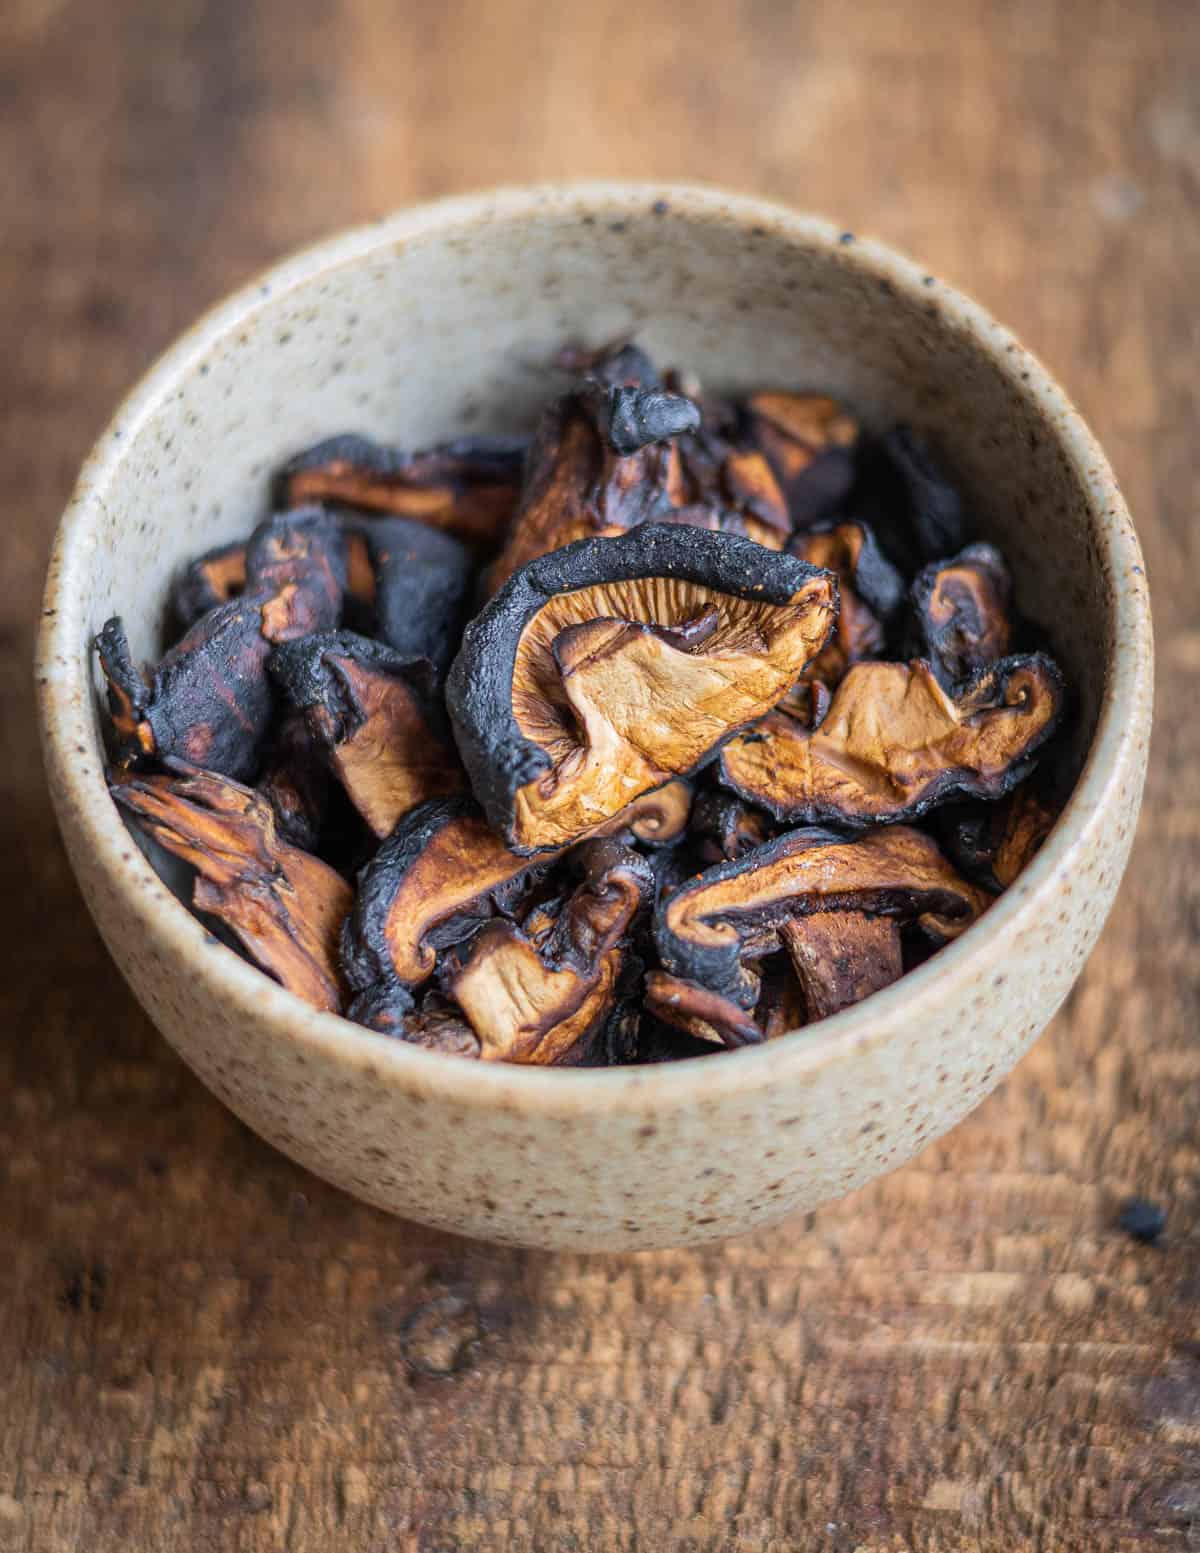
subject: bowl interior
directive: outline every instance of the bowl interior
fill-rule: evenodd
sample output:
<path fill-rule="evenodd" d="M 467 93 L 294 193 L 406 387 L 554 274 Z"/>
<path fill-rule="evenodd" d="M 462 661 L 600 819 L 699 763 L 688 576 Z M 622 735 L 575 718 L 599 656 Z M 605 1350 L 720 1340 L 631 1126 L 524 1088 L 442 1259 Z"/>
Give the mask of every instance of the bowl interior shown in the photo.
<path fill-rule="evenodd" d="M 168 584 L 179 568 L 197 553 L 247 531 L 268 509 L 270 472 L 291 453 L 336 432 L 357 431 L 411 448 L 460 434 L 524 431 L 548 396 L 547 363 L 561 343 L 634 336 L 661 361 L 683 363 L 714 388 L 808 387 L 842 397 L 871 426 L 908 421 L 926 436 L 971 501 L 981 532 L 1001 544 L 1015 569 L 1018 608 L 1044 625 L 1077 695 L 1073 759 L 1079 766 L 1097 722 L 1113 648 L 1114 612 L 1089 486 L 1056 433 L 1055 418 L 1071 412 L 1056 396 L 1023 387 L 1042 372 L 1014 341 L 969 304 L 889 251 L 838 232 L 823 222 L 700 191 L 678 191 L 664 209 L 651 189 L 583 189 L 445 202 L 344 237 L 291 261 L 196 326 L 129 402 L 96 455 L 116 467 L 69 529 L 63 562 L 69 572 L 73 663 L 93 686 L 93 736 L 99 740 L 99 672 L 87 667 L 89 638 L 111 613 L 124 617 L 135 657 L 153 659 L 162 648 Z"/>

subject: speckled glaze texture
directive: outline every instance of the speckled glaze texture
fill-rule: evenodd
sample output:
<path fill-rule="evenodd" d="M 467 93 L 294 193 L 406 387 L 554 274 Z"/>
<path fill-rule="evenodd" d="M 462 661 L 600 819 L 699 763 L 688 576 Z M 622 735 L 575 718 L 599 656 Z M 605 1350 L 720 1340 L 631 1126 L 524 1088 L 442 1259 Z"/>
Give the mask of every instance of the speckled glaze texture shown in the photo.
<path fill-rule="evenodd" d="M 1027 1049 L 1071 988 L 1106 917 L 1125 865 L 1142 790 L 1151 715 L 1153 637 L 1141 554 L 1115 479 L 1091 435 L 1041 365 L 975 305 L 884 247 L 775 206 L 699 188 L 586 184 L 508 191 L 435 203 L 347 234 L 284 263 L 195 325 L 133 392 L 87 462 L 58 536 L 50 569 L 37 672 L 47 773 L 68 851 L 99 930 L 149 1016 L 199 1075 L 247 1124 L 314 1172 L 389 1211 L 484 1239 L 545 1247 L 623 1249 L 685 1244 L 737 1234 L 840 1194 L 903 1162 L 974 1107 Z M 871 424 L 907 419 L 930 438 L 1013 563 L 1020 607 L 1046 624 L 1078 695 L 1080 780 L 1067 810 L 1032 866 L 976 927 L 917 971 L 857 1008 L 759 1049 L 647 1069 L 558 1072 L 473 1063 L 401 1045 L 303 1005 L 218 943 L 176 898 L 125 828 L 106 792 L 90 637 L 112 611 L 125 615 L 135 656 L 156 654 L 168 582 L 186 558 L 245 531 L 263 514 L 269 470 L 292 451 L 349 428 L 411 446 L 459 433 L 524 430 L 546 390 L 541 367 L 564 337 L 599 342 L 625 332 L 720 387 L 812 386 L 845 398 Z"/>

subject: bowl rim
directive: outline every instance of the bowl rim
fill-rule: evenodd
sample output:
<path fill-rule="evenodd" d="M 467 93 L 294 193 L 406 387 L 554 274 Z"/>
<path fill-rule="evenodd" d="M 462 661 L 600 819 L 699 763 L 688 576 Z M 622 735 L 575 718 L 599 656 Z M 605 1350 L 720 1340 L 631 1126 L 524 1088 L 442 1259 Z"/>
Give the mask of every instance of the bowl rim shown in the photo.
<path fill-rule="evenodd" d="M 1125 784 L 1138 782 L 1152 711 L 1154 641 L 1142 553 L 1115 476 L 1091 431 L 1044 366 L 980 305 L 881 241 L 848 232 L 831 221 L 767 200 L 697 184 L 581 180 L 497 189 L 427 201 L 339 233 L 287 256 L 211 308 L 159 356 L 125 398 L 88 456 L 56 533 L 48 569 L 35 669 L 44 759 L 60 785 L 59 808 L 71 807 L 84 841 L 168 964 L 178 960 L 205 982 L 234 1018 L 269 1027 L 274 1038 L 303 1045 L 425 1098 L 441 1097 L 463 1109 L 646 1115 L 724 1100 L 811 1074 L 886 1043 L 1003 956 L 1004 948 L 1045 912 Z M 281 294 L 343 267 L 398 253 L 411 242 L 464 227 L 523 221 L 541 214 L 635 215 L 665 202 L 670 215 L 691 224 L 756 228 L 810 250 L 839 253 L 840 261 L 941 312 L 945 325 L 968 337 L 1045 419 L 1086 493 L 1101 566 L 1108 570 L 1112 655 L 1105 667 L 1105 685 L 1096 730 L 1074 792 L 1042 849 L 1016 882 L 967 933 L 893 986 L 822 1022 L 819 1035 L 803 1028 L 756 1048 L 653 1065 L 581 1070 L 473 1062 L 407 1045 L 311 1007 L 222 944 L 214 954 L 211 936 L 135 848 L 104 783 L 102 759 L 97 759 L 90 664 L 76 657 L 80 592 L 73 586 L 93 544 L 92 522 L 120 474 L 135 432 L 224 337 Z"/>

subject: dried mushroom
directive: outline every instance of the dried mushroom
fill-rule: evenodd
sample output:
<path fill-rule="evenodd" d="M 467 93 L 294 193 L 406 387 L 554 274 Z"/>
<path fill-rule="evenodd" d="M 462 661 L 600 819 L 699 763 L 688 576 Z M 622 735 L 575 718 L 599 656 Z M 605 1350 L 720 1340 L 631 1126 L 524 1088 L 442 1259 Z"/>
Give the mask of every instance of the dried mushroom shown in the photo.
<path fill-rule="evenodd" d="M 674 433 L 699 424 L 699 410 L 683 397 L 622 385 L 606 385 L 597 381 L 592 392 L 576 390 L 554 404 L 543 416 L 529 454 L 526 479 L 506 546 L 488 571 L 486 592 L 496 593 L 518 569 L 538 557 L 580 539 L 615 536 L 646 522 L 657 521 L 689 499 Z M 647 408 L 636 410 L 637 395 L 655 395 Z"/>
<path fill-rule="evenodd" d="M 433 691 L 432 667 L 426 658 L 409 658 L 376 641 L 343 631 L 315 634 L 276 649 L 270 668 L 354 805 L 376 837 L 387 837 L 403 815 L 427 800 L 462 791 L 466 780 Z"/>
<path fill-rule="evenodd" d="M 332 437 L 292 459 L 273 478 L 278 513 L 248 536 L 206 551 L 175 580 L 170 603 L 184 634 L 147 678 L 133 662 L 119 619 L 97 635 L 117 762 L 113 797 L 169 850 L 196 866 L 195 907 L 225 922 L 212 928 L 298 995 L 382 1035 L 439 1055 L 546 1066 L 672 1061 L 767 1042 L 816 1023 L 890 985 L 971 924 L 1037 853 L 1066 797 L 1070 741 L 1050 743 L 1068 698 L 1036 628 L 1012 615 L 1012 582 L 999 549 L 973 542 L 962 497 L 924 444 L 906 426 L 874 433 L 832 397 L 783 390 L 734 395 L 675 365 L 663 371 L 627 338 L 601 347 L 565 346 L 545 369 L 547 400 L 532 441 L 459 440 L 409 455 L 356 436 Z"/>
<path fill-rule="evenodd" d="M 398 653 L 409 658 L 427 658 L 440 675 L 447 670 L 458 648 L 473 585 L 473 564 L 468 549 L 451 535 L 405 518 L 379 518 L 364 527 L 373 585 L 376 634 Z"/>
<path fill-rule="evenodd" d="M 928 664 L 864 663 L 850 669 L 835 691 L 828 712 L 815 731 L 780 712 L 768 717 L 748 736 L 734 740 L 721 754 L 720 779 L 735 792 L 784 821 L 813 823 L 831 821 L 852 825 L 913 819 L 954 794 L 998 799 L 1032 770 L 1031 757 L 1054 730 L 1062 710 L 1063 688 L 1058 670 L 1044 654 L 1008 658 L 983 671 L 952 697 L 941 687 Z"/>
<path fill-rule="evenodd" d="M 997 894 L 1010 887 L 1039 850 L 1058 819 L 1058 809 L 1027 782 L 999 804 L 957 806 L 945 813 L 941 829 L 944 845 L 964 873 Z"/>
<path fill-rule="evenodd" d="M 197 910 L 217 917 L 231 929 L 254 962 L 281 984 L 316 1008 L 336 1012 L 342 1005 L 342 981 L 338 959 L 339 933 L 352 905 L 352 890 L 332 868 L 279 838 L 274 811 L 264 796 L 218 774 L 179 766 L 171 775 L 132 776 L 109 787 L 115 800 L 136 816 L 151 838 L 196 869 L 193 901 Z"/>
<path fill-rule="evenodd" d="M 342 958 L 348 982 L 357 993 L 393 981 L 406 988 L 418 987 L 434 973 L 439 953 L 466 938 L 493 915 L 510 915 L 547 872 L 553 860 L 524 858 L 509 851 L 468 798 L 461 796 L 431 800 L 406 814 L 358 876 L 355 906 L 343 933 Z"/>
<path fill-rule="evenodd" d="M 208 612 L 238 596 L 244 591 L 246 582 L 246 542 L 239 540 L 213 549 L 191 562 L 172 588 L 171 599 L 172 612 L 181 629 L 186 630 Z"/>
<path fill-rule="evenodd" d="M 815 566 L 831 571 L 838 577 L 840 610 L 833 638 L 808 671 L 808 676 L 834 687 L 851 664 L 881 656 L 886 643 L 886 624 L 903 599 L 903 580 L 881 552 L 869 527 L 862 523 L 845 523 L 827 531 L 799 534 L 790 547 L 793 554 Z"/>
<path fill-rule="evenodd" d="M 949 688 L 967 679 L 1008 653 L 1011 641 L 1010 606 L 1012 581 L 1003 557 L 993 545 L 980 543 L 969 546 L 952 559 L 931 564 L 919 573 L 912 587 L 913 655 L 928 658 L 939 680 Z"/>
<path fill-rule="evenodd" d="M 283 508 L 312 502 L 345 504 L 362 510 L 409 518 L 454 535 L 475 549 L 496 547 L 511 517 L 519 488 L 525 444 L 505 439 L 463 439 L 420 453 L 406 454 L 352 433 L 329 438 L 291 459 L 280 471 L 276 484 L 277 504 Z"/>
<path fill-rule="evenodd" d="M 937 944 L 957 936 L 983 912 L 990 898 L 957 875 L 930 837 L 909 827 L 896 826 L 868 832 L 853 840 L 826 829 L 806 828 L 789 832 L 736 860 L 716 865 L 681 886 L 655 910 L 654 937 L 661 963 L 673 977 L 693 982 L 750 1011 L 761 994 L 761 978 L 753 963 L 781 949 L 795 953 L 784 928 L 816 914 L 854 913 L 912 923 Z"/>
<path fill-rule="evenodd" d="M 745 404 L 751 443 L 765 455 L 786 498 L 793 527 L 799 531 L 816 524 L 837 509 L 849 494 L 855 479 L 854 451 L 860 435 L 857 423 L 837 401 L 820 395 L 765 391 L 751 396 Z"/>
<path fill-rule="evenodd" d="M 801 561 L 728 535 L 656 524 L 644 526 L 618 539 L 582 542 L 541 558 L 520 571 L 467 628 L 447 685 L 447 703 L 471 784 L 491 823 L 519 852 L 562 847 L 602 825 L 638 796 L 704 764 L 742 726 L 762 716 L 787 691 L 828 637 L 836 612 L 836 584 Z"/>
<path fill-rule="evenodd" d="M 257 785 L 274 809 L 279 834 L 290 844 L 309 852 L 316 851 L 328 800 L 329 776 L 301 712 L 290 712 L 282 718 Z"/>
<path fill-rule="evenodd" d="M 449 956 L 441 977 L 442 988 L 463 1010 L 480 1040 L 482 1059 L 542 1064 L 581 1063 L 592 1057 L 595 1044 L 630 1034 L 622 1006 L 636 988 L 636 977 L 623 976 L 630 955 L 628 935 L 635 916 L 653 900 L 654 877 L 645 859 L 613 840 L 596 840 L 581 845 L 572 858 L 582 881 L 566 899 L 533 910 L 522 924 L 500 918 L 485 925 L 468 945 Z"/>
<path fill-rule="evenodd" d="M 265 666 L 274 645 L 335 626 L 340 611 L 345 573 L 341 534 L 333 520 L 319 510 L 274 517 L 256 529 L 246 549 L 247 581 L 244 593 L 202 616 L 158 664 L 149 683 L 132 660 L 122 622 L 114 616 L 97 635 L 96 647 L 108 687 L 109 713 L 117 740 L 117 761 L 124 766 L 151 757 L 174 757 L 233 778 L 247 778 L 255 772 L 275 704 Z"/>

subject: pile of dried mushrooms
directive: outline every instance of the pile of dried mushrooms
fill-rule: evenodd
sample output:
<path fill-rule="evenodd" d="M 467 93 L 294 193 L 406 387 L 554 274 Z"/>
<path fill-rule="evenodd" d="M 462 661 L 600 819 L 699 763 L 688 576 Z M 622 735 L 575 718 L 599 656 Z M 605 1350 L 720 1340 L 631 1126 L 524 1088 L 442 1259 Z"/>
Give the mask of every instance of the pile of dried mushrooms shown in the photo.
<path fill-rule="evenodd" d="M 411 455 L 345 434 L 291 458 L 273 480 L 272 515 L 245 540 L 201 555 L 176 582 L 171 601 L 179 639 L 148 672 L 133 662 L 119 618 L 95 638 L 111 715 L 111 793 L 157 843 L 195 868 L 194 906 L 265 972 L 307 1002 L 409 1043 L 476 1059 L 571 1066 L 658 1061 L 762 1042 L 830 1015 L 889 985 L 970 926 L 1017 876 L 1052 826 L 1062 797 L 1043 756 L 1064 715 L 1064 682 L 1033 628 L 1015 612 L 1005 557 L 975 537 L 960 496 L 909 430 L 870 436 L 844 406 L 819 395 L 773 391 L 719 399 L 628 343 L 596 351 L 566 348 L 549 371 L 558 389 L 530 442 L 463 440 Z"/>

